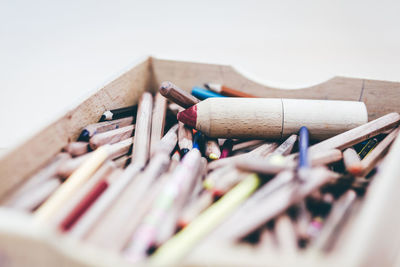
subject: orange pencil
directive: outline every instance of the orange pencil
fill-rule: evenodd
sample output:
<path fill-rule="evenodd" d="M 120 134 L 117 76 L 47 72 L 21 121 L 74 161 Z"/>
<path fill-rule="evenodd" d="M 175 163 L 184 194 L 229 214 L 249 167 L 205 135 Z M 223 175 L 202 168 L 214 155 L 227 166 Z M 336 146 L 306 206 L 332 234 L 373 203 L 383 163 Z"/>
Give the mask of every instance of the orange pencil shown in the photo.
<path fill-rule="evenodd" d="M 221 94 L 225 96 L 236 97 L 256 97 L 256 96 L 239 91 L 225 86 L 220 84 L 209 83 L 205 83 L 204 86 L 208 89 L 214 92 Z"/>

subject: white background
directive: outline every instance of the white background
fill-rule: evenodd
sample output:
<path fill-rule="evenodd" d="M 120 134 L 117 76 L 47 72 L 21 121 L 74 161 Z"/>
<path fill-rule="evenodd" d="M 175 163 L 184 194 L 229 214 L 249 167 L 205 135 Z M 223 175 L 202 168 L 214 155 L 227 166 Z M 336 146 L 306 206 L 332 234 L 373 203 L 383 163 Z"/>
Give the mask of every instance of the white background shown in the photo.
<path fill-rule="evenodd" d="M 272 85 L 287 88 L 300 88 L 321 82 L 336 75 L 396 81 L 400 81 L 400 5 L 393 1 L 273 1 L 169 1 L 0 1 L 0 148 L 9 148 L 48 124 L 89 91 L 101 85 L 138 59 L 148 55 L 172 59 L 228 64 L 237 66 Z"/>

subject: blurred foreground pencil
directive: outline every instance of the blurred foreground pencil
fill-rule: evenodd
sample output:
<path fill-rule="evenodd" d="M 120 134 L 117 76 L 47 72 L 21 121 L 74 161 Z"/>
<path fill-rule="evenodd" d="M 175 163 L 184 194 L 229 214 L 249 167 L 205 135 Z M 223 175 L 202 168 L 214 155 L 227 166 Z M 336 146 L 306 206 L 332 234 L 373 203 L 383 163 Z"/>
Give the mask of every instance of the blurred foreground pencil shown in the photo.
<path fill-rule="evenodd" d="M 28 179 L 11 194 L 2 200 L 4 205 L 8 207 L 22 207 L 17 203 L 26 202 L 30 202 L 30 196 L 32 192 L 33 192 L 45 182 L 49 180 L 54 178 L 57 174 L 57 169 L 61 166 L 66 162 L 72 158 L 68 153 L 64 153 L 60 153 L 55 156 L 53 160 L 52 160 L 38 172 L 32 176 Z M 30 209 L 31 205 L 28 205 L 29 207 L 22 205 Z"/>
<path fill-rule="evenodd" d="M 145 213 L 148 209 L 150 204 L 146 198 L 151 191 L 156 181 L 168 167 L 169 163 L 169 154 L 160 153 L 154 156 L 142 173 L 139 174 L 121 193 L 111 207 L 90 231 L 86 239 L 90 243 L 103 248 L 116 251 L 121 250 L 129 240 L 135 229 L 139 224 Z"/>
<path fill-rule="evenodd" d="M 159 91 L 163 96 L 167 98 L 171 101 L 179 105 L 184 108 L 188 108 L 200 102 L 200 100 L 193 96 L 189 93 L 179 88 L 171 82 L 165 81 L 160 86 Z"/>
<path fill-rule="evenodd" d="M 225 96 L 234 97 L 245 97 L 250 98 L 255 97 L 255 96 L 236 90 L 220 84 L 210 83 L 205 83 L 204 86 L 208 89 L 215 92 Z"/>
<path fill-rule="evenodd" d="M 321 139 L 333 136 L 361 125 L 367 122 L 367 111 L 364 103 L 352 101 L 341 101 L 264 98 L 209 98 L 177 114 L 178 120 L 189 126 L 201 131 L 206 135 L 210 137 L 221 138 L 247 138 L 262 139 L 266 138 L 277 139 L 285 138 L 294 132 L 298 131 L 301 126 L 306 126 L 312 134 L 310 138 Z M 319 109 L 319 112 L 312 112 Z"/>
<path fill-rule="evenodd" d="M 50 219 L 53 215 L 68 199 L 72 195 L 84 184 L 101 165 L 105 161 L 109 155 L 109 146 L 108 145 L 101 147 L 94 151 L 90 157 L 86 159 L 82 165 L 57 189 L 44 204 L 40 206 L 38 210 L 34 213 L 36 221 L 44 222 Z"/>
<path fill-rule="evenodd" d="M 332 245 L 339 233 L 341 226 L 345 223 L 345 218 L 349 212 L 349 211 L 355 202 L 357 197 L 357 195 L 353 190 L 349 190 L 344 194 L 335 202 L 333 207 L 320 234 L 316 239 L 312 246 L 317 249 L 328 250 Z"/>
<path fill-rule="evenodd" d="M 168 214 L 184 195 L 187 195 L 191 186 L 199 171 L 201 154 L 198 149 L 192 149 L 182 160 L 173 173 L 170 180 L 162 190 L 155 200 L 149 212 L 132 237 L 126 249 L 125 254 L 130 261 L 137 262 L 144 259 L 149 248 L 155 244 L 158 230 Z"/>
<path fill-rule="evenodd" d="M 249 176 L 235 187 L 219 200 L 202 213 L 185 228 L 160 247 L 153 255 L 150 262 L 156 266 L 161 265 L 166 266 L 174 264 L 188 253 L 193 247 L 197 243 L 209 233 L 217 226 L 228 216 L 232 213 L 234 209 L 238 206 L 250 195 L 256 190 L 260 183 L 260 178 L 254 174 Z"/>
<path fill-rule="evenodd" d="M 112 110 L 108 110 L 103 113 L 99 121 L 99 122 L 106 121 L 114 120 L 127 117 L 134 116 L 137 110 L 137 105 L 132 105 L 134 106 L 130 106 L 116 109 Z"/>
<path fill-rule="evenodd" d="M 359 156 L 356 151 L 352 148 L 347 148 L 343 153 L 343 160 L 346 170 L 351 174 L 355 176 L 357 176 L 361 175 L 362 168 L 361 165 L 361 161 Z"/>
<path fill-rule="evenodd" d="M 110 181 L 107 181 L 108 176 L 115 170 L 115 165 L 110 162 L 106 162 L 93 176 L 82 188 L 82 189 L 78 191 L 76 195 L 71 198 L 72 206 L 65 208 L 67 211 L 67 215 L 64 217 L 59 226 L 62 231 L 68 231 L 72 226 L 80 217 L 100 195 L 107 188 Z M 67 206 L 71 205 L 68 202 Z"/>

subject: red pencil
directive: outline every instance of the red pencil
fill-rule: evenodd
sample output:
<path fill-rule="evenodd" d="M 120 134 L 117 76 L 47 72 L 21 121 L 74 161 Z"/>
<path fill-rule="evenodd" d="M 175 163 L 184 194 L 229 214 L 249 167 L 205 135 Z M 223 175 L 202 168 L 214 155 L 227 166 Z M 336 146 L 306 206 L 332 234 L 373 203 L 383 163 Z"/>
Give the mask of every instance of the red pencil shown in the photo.
<path fill-rule="evenodd" d="M 222 147 L 220 159 L 224 158 L 229 157 L 232 151 L 233 145 L 233 141 L 230 139 L 226 139 Z"/>
<path fill-rule="evenodd" d="M 107 180 L 100 180 L 93 188 L 78 204 L 61 223 L 60 226 L 61 230 L 64 232 L 68 231 L 76 222 L 81 216 L 96 200 L 107 188 L 109 184 Z"/>

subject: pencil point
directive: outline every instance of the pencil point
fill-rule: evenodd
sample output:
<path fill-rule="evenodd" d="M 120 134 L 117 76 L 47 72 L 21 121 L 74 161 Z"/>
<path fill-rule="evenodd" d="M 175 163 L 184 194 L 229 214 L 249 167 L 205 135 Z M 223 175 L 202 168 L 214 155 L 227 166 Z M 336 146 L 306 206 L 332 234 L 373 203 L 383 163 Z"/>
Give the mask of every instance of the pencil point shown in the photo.
<path fill-rule="evenodd" d="M 183 123 L 191 127 L 196 127 L 197 115 L 197 109 L 196 105 L 193 106 L 185 110 L 178 113 L 177 115 L 177 119 Z"/>
<path fill-rule="evenodd" d="M 214 153 L 212 153 L 209 155 L 209 159 L 213 160 L 217 160 L 219 157 Z"/>
<path fill-rule="evenodd" d="M 88 132 L 85 128 L 81 133 L 79 137 L 78 136 L 78 141 L 88 141 L 89 139 L 90 134 L 89 131 Z"/>
<path fill-rule="evenodd" d="M 211 190 L 213 187 L 214 186 L 212 181 L 208 179 L 205 179 L 203 183 L 203 187 L 206 189 Z"/>
<path fill-rule="evenodd" d="M 181 151 L 181 157 L 184 157 L 190 150 L 187 148 L 183 148 L 185 149 L 181 149 L 180 153 Z"/>

